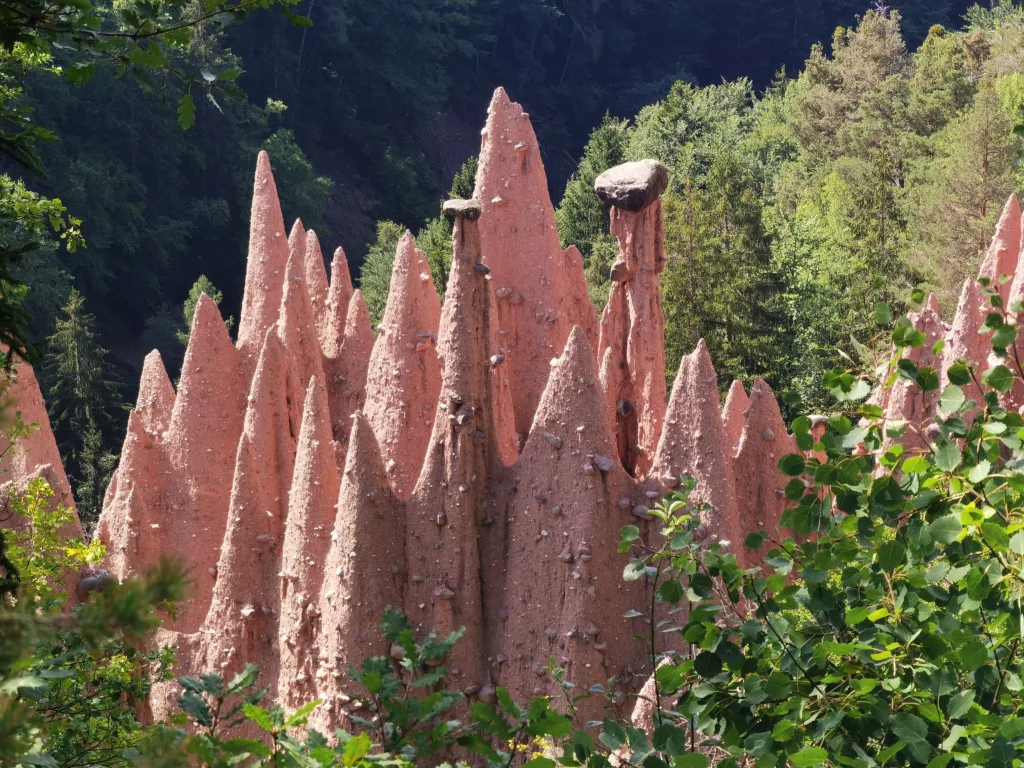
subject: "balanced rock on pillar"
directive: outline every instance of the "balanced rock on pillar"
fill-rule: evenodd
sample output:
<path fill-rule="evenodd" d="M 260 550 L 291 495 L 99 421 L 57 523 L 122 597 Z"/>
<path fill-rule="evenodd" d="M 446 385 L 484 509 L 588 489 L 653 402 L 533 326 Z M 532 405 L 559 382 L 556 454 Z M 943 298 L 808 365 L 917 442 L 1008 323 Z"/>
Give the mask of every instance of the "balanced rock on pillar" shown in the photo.
<path fill-rule="evenodd" d="M 455 686 L 478 692 L 487 680 L 479 534 L 486 514 L 488 478 L 500 464 L 494 439 L 489 350 L 490 310 L 485 270 L 480 269 L 481 239 L 477 220 L 464 216 L 455 218 L 453 258 L 439 332 L 439 355 L 443 362 L 441 394 L 423 468 L 406 508 L 408 532 L 406 553 L 410 579 L 404 596 L 406 609 L 419 635 L 435 632 L 445 635 L 465 625 L 466 631 L 447 663 Z"/>
<path fill-rule="evenodd" d="M 651 467 L 660 436 L 666 404 L 664 341 L 664 323 L 658 277 L 664 268 L 664 224 L 660 195 L 667 185 L 667 170 L 656 161 L 642 161 L 612 168 L 597 178 L 595 188 L 599 196 L 611 205 L 611 230 L 618 240 L 619 256 L 613 268 L 613 287 L 601 321 L 600 353 L 603 358 L 609 348 L 614 350 L 609 364 L 616 369 L 616 381 L 605 380 L 607 400 L 616 402 L 617 415 L 616 426 L 621 459 L 625 467 L 638 478 L 646 477 Z M 607 378 L 609 365 L 603 364 L 603 371 Z"/>

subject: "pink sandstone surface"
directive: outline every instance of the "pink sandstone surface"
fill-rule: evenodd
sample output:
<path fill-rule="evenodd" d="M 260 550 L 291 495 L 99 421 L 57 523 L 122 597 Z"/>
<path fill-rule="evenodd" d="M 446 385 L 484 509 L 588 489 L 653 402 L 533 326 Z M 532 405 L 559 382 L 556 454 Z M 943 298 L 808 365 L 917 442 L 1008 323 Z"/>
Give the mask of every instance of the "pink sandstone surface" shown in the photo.
<path fill-rule="evenodd" d="M 660 197 L 638 213 L 614 207 L 611 211 L 611 230 L 618 240 L 619 256 L 613 270 L 613 284 L 601 325 L 602 383 L 609 403 L 615 402 L 616 430 L 620 458 L 627 470 L 645 478 L 651 467 L 660 437 L 666 404 L 664 341 L 664 323 L 659 286 L 659 276 L 664 267 L 664 226 Z"/>
<path fill-rule="evenodd" d="M 773 539 L 779 539 L 779 519 L 787 506 L 783 491 L 788 480 L 779 472 L 777 465 L 782 456 L 796 452 L 795 440 L 787 431 L 777 402 L 768 384 L 756 377 L 751 390 L 742 439 L 734 463 L 734 471 L 739 509 L 739 523 L 743 534 L 765 529 Z M 735 548 L 738 561 L 755 564 L 761 561 L 768 547 L 756 552 L 740 546 L 738 542 Z"/>
<path fill-rule="evenodd" d="M 488 681 L 485 657 L 485 637 L 479 532 L 486 514 L 488 477 L 498 464 L 494 438 L 489 355 L 490 306 L 486 280 L 480 270 L 481 238 L 476 220 L 456 218 L 453 235 L 454 252 L 439 330 L 438 353 L 443 362 L 441 391 L 425 461 L 407 506 L 406 563 L 409 577 L 404 594 L 405 610 L 420 636 L 433 632 L 444 636 L 464 625 L 467 630 L 447 661 L 453 686 L 478 692 Z"/>
<path fill-rule="evenodd" d="M 507 687 L 518 700 L 557 693 L 557 686 L 544 671 L 549 656 L 554 655 L 583 690 L 612 676 L 628 681 L 643 667 L 642 647 L 631 638 L 636 628 L 618 618 L 643 601 L 643 587 L 620 580 L 622 561 L 616 550 L 621 527 L 645 519 L 650 501 L 635 490 L 631 479 L 615 457 L 609 425 L 592 403 L 601 397 L 594 359 L 585 333 L 577 326 L 551 372 L 528 439 L 514 470 L 516 490 L 507 504 L 507 570 L 501 603 L 506 615 L 498 618 L 498 649 L 504 661 L 492 665 L 495 683 Z M 592 717 L 600 712 L 592 701 L 582 707 Z"/>
<path fill-rule="evenodd" d="M 304 262 L 304 272 L 307 291 L 313 311 L 321 348 L 325 346 L 325 335 L 328 317 L 328 301 L 329 289 L 328 276 L 318 236 L 315 231 L 309 230 L 306 235 Z"/>
<path fill-rule="evenodd" d="M 722 416 L 728 442 L 733 457 L 738 450 L 742 435 L 745 418 L 745 413 L 749 406 L 749 398 L 742 382 L 737 379 L 731 384 L 723 407 Z"/>
<path fill-rule="evenodd" d="M 441 304 L 433 283 L 430 268 L 423 253 L 416 247 L 411 233 L 406 230 L 397 247 L 391 278 L 389 298 L 368 366 L 364 412 L 377 438 L 393 488 L 400 499 L 406 499 L 411 493 L 427 450 L 441 386 L 440 363 L 435 345 L 441 316 Z"/>
<path fill-rule="evenodd" d="M 331 278 L 328 293 L 324 323 L 320 328 L 321 341 L 324 356 L 328 358 L 336 357 L 344 338 L 346 322 L 353 293 L 353 288 L 346 255 L 341 247 L 335 250 L 331 267 Z"/>
<path fill-rule="evenodd" d="M 360 664 L 362 659 L 389 654 L 390 649 L 380 632 L 381 619 L 387 609 L 402 610 L 403 585 L 406 577 L 406 533 L 403 509 L 391 490 L 377 443 L 369 423 L 360 411 L 354 417 L 329 551 L 323 563 L 324 583 L 319 595 L 319 666 L 317 677 L 319 696 L 324 699 L 324 706 L 315 713 L 313 723 L 328 731 L 331 723 L 340 723 L 347 698 L 341 689 L 348 681 L 347 666 Z"/>
<path fill-rule="evenodd" d="M 184 606 L 175 627 L 184 631 L 193 631 L 205 617 L 213 584 L 213 572 L 220 550 L 207 543 L 223 541 L 234 468 L 234 449 L 240 437 L 245 410 L 242 362 L 217 307 L 209 297 L 202 295 L 197 304 L 170 423 L 163 441 L 168 455 L 168 466 L 155 488 L 166 487 L 169 498 L 166 506 L 173 515 L 170 519 L 152 524 L 160 527 L 138 535 L 159 535 L 160 550 L 172 556 L 186 558 L 191 564 L 195 598 Z"/>
<path fill-rule="evenodd" d="M 361 291 L 357 290 L 353 294 L 348 307 L 346 322 L 338 352 L 335 357 L 325 359 L 325 370 L 333 436 L 342 448 L 347 445 L 352 415 L 363 407 L 365 401 L 367 372 L 375 340 L 367 308 Z"/>
<path fill-rule="evenodd" d="M 55 493 L 51 501 L 69 508 L 75 519 L 60 532 L 65 538 L 84 540 L 85 536 L 78 517 L 70 485 L 67 479 L 39 385 L 31 365 L 24 361 L 16 361 L 12 381 L 3 395 L 10 413 L 3 413 L 4 419 L 19 416 L 26 426 L 38 425 L 38 428 L 12 445 L 5 437 L 0 437 L 0 495 L 5 505 L 11 491 L 23 491 L 33 479 L 40 478 L 44 479 Z M 0 528 L 8 528 L 27 533 L 26 519 L 5 508 L 0 508 Z M 67 593 L 74 596 L 74 589 Z"/>
<path fill-rule="evenodd" d="M 266 152 L 260 151 L 258 158 L 255 179 L 250 223 L 249 256 L 238 334 L 238 347 L 243 356 L 247 382 L 253 371 L 267 330 L 277 322 L 289 251 L 284 222 L 269 158 Z"/>
<path fill-rule="evenodd" d="M 1016 194 L 1011 194 L 996 225 L 996 232 L 989 249 L 988 253 L 979 270 L 979 278 L 987 278 L 991 289 L 998 292 L 1005 302 L 1008 298 L 1011 285 L 1009 282 L 1003 283 L 1000 279 L 1003 275 L 1014 277 L 1021 248 L 1022 232 L 1022 213 Z"/>
<path fill-rule="evenodd" d="M 310 381 L 314 379 L 324 381 L 323 361 L 315 315 L 307 287 L 305 263 L 305 233 L 301 231 L 301 221 L 296 221 L 295 228 L 300 230 L 295 247 L 291 249 L 285 273 L 277 331 L 280 340 L 288 349 L 295 364 L 301 388 L 304 392 Z"/>
<path fill-rule="evenodd" d="M 288 513 L 281 550 L 279 644 L 280 657 L 279 688 L 284 706 L 296 708 L 317 697 L 316 676 L 319 666 L 316 640 L 319 633 L 319 598 L 325 573 L 323 569 L 330 548 L 341 483 L 323 381 L 310 379 L 307 389 L 288 504 Z"/>
<path fill-rule="evenodd" d="M 698 483 L 692 498 L 696 503 L 709 503 L 714 509 L 703 516 L 701 533 L 707 542 L 729 543 L 734 551 L 742 539 L 733 469 L 733 451 L 721 416 L 719 391 L 716 374 L 705 342 L 701 340 L 694 352 L 682 359 L 665 418 L 664 427 L 653 465 L 652 477 L 666 487 L 676 487 L 683 476 L 695 478 Z"/>
<path fill-rule="evenodd" d="M 239 441 L 225 532 L 217 564 L 211 604 L 205 623 L 207 665 L 229 677 L 241 670 L 245 663 L 259 664 L 265 683 L 275 691 L 279 667 L 278 628 L 281 590 L 282 551 L 299 426 L 298 404 L 303 396 L 292 356 L 273 329 L 268 329 L 252 382 L 242 435 Z"/>
<path fill-rule="evenodd" d="M 581 305 L 578 254 L 558 247 L 535 138 L 522 111 L 499 92 L 492 103 L 477 188 L 484 198 L 455 205 L 454 262 L 437 332 L 440 377 L 422 457 L 408 460 L 417 479 L 406 502 L 392 493 L 377 429 L 362 409 L 374 337 L 360 292 L 353 292 L 343 254 L 336 254 L 327 293 L 326 337 L 315 307 L 323 285 L 309 273 L 312 234 L 291 262 L 268 159 L 259 158 L 243 316 L 236 349 L 213 302 L 203 296 L 198 305 L 177 395 L 156 356 L 148 357 L 121 461 L 104 505 L 99 535 L 109 546 L 108 565 L 122 576 L 165 553 L 188 560 L 195 590 L 178 623 L 162 635 L 179 643 L 182 673 L 230 672 L 249 660 L 263 665 L 265 682 L 306 699 L 313 690 L 329 704 L 316 715 L 322 728 L 343 724 L 346 666 L 389 651 L 377 631 L 385 607 L 403 607 L 420 637 L 465 626 L 468 632 L 447 660 L 447 685 L 489 701 L 500 684 L 525 697 L 554 690 L 542 666 L 552 652 L 578 685 L 615 678 L 614 688 L 632 693 L 650 676 L 649 661 L 622 614 L 650 597 L 643 582 L 622 582 L 622 557 L 615 552 L 621 526 L 633 522 L 648 536 L 647 512 L 679 472 L 704 476 L 716 526 L 729 518 L 728 461 L 735 481 L 738 534 L 776 526 L 785 504 L 777 459 L 796 449 L 768 385 L 756 379 L 748 400 L 737 382 L 720 417 L 713 368 L 703 345 L 684 360 L 669 403 L 649 395 L 658 369 L 656 307 L 659 255 L 657 186 L 622 188 L 624 205 L 641 199 L 641 211 L 615 210 L 623 262 L 606 317 L 609 338 L 626 339 L 622 356 L 612 343 L 598 351 L 595 316 Z M 598 384 L 597 360 L 606 386 L 612 374 L 643 382 L 637 424 L 665 424 L 648 472 L 624 468 L 615 442 L 616 406 Z M 970 335 L 979 318 L 977 286 L 967 286 L 955 326 L 947 331 L 931 302 L 913 319 L 929 338 L 916 360 L 944 372 L 954 358 L 985 354 Z M 411 287 L 397 287 L 385 315 L 402 318 Z M 174 691 L 166 686 L 153 695 L 154 715 L 165 711 Z M 1013 237 L 1008 218 L 991 253 L 1002 254 Z M 942 336 L 950 341 L 942 361 L 923 357 Z M 49 447 L 29 450 L 24 466 L 39 466 Z M 308 352 L 305 388 L 296 354 Z M 630 336 L 641 334 L 634 346 L 651 354 L 629 355 Z M 910 405 L 927 413 L 930 400 Z M 743 548 L 740 559 L 758 561 Z"/>
<path fill-rule="evenodd" d="M 900 378 L 891 388 L 886 410 L 886 421 L 891 423 L 906 422 L 906 428 L 902 438 L 887 438 L 885 448 L 898 441 L 908 453 L 928 452 L 929 439 L 925 436 L 925 427 L 935 418 L 940 392 L 938 388 L 924 393 L 921 388 L 909 380 Z M 934 352 L 935 343 L 945 338 L 949 330 L 937 313 L 929 305 L 920 312 L 909 316 L 916 330 L 925 334 L 925 342 L 919 347 L 906 349 L 904 356 L 919 369 L 928 368 L 940 373 L 942 366 L 942 357 Z"/>
<path fill-rule="evenodd" d="M 512 390 L 516 433 L 524 441 L 547 380 L 550 361 L 560 355 L 572 327 L 580 325 L 595 345 L 597 332 L 597 315 L 588 297 L 582 261 L 577 250 L 563 251 L 560 244 L 539 145 L 528 116 L 519 104 L 513 103 L 502 88 L 497 88 L 489 106 L 486 126 L 483 130 L 474 198 L 481 202 L 480 235 L 483 260 L 492 271 L 492 348 L 504 350 L 510 379 L 516 383 Z"/>

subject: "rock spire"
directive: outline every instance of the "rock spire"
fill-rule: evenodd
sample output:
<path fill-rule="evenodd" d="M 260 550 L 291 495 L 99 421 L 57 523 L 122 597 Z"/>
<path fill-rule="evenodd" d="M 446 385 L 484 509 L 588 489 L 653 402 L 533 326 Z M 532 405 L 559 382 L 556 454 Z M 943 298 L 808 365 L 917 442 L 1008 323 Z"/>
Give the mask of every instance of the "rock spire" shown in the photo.
<path fill-rule="evenodd" d="M 365 414 L 375 433 L 394 489 L 399 498 L 408 498 L 422 465 L 434 420 L 441 383 L 440 365 L 435 345 L 441 316 L 441 305 L 432 280 L 429 266 L 423 253 L 416 247 L 411 233 L 406 231 L 398 244 L 393 267 L 388 300 L 367 371 Z"/>

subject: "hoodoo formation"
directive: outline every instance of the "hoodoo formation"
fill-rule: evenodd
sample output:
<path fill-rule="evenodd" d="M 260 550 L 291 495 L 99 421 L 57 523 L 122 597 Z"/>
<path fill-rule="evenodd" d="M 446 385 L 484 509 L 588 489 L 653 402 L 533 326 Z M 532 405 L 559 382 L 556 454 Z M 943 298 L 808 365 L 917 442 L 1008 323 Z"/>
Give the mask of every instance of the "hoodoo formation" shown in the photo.
<path fill-rule="evenodd" d="M 408 236 L 399 244 L 384 321 L 375 333 L 339 248 L 328 280 L 317 236 L 296 223 L 287 239 L 269 158 L 261 152 L 256 169 L 247 275 L 237 343 L 233 343 L 214 302 L 199 300 L 176 394 L 155 351 L 147 359 L 119 465 L 107 493 L 97 533 L 108 549 L 107 566 L 119 579 L 139 573 L 164 554 L 182 558 L 191 566 L 194 593 L 167 637 L 180 644 L 181 672 L 230 671 L 252 661 L 289 704 L 321 697 L 318 726 L 344 722 L 346 667 L 389 651 L 377 631 L 384 609 L 403 608 L 419 635 L 468 628 L 447 663 L 450 687 L 490 701 L 500 684 L 521 698 L 554 691 L 544 664 L 553 655 L 582 688 L 614 678 L 616 688 L 635 692 L 650 673 L 648 656 L 623 613 L 650 601 L 643 582 L 624 583 L 617 546 L 621 526 L 632 523 L 647 531 L 650 508 L 686 474 L 700 480 L 696 498 L 713 506 L 702 521 L 708 539 L 722 542 L 746 565 L 758 561 L 742 544 L 745 533 L 777 526 L 785 504 L 779 458 L 796 450 L 768 384 L 756 379 L 749 395 L 735 382 L 722 409 L 715 370 L 703 341 L 683 362 L 667 399 L 659 277 L 665 260 L 661 195 L 669 182 L 664 167 L 653 161 L 625 164 L 599 177 L 596 192 L 608 204 L 619 249 L 609 301 L 599 325 L 588 295 L 579 251 L 560 247 L 539 149 L 528 115 L 499 88 L 488 109 L 474 199 L 444 205 L 454 224 L 452 270 L 442 306 L 422 255 Z M 914 361 L 945 373 L 959 358 L 987 368 L 983 287 L 969 281 L 951 328 L 944 325 L 932 303 L 910 319 L 929 339 Z M 13 386 L 25 419 L 43 425 L 5 461 L 2 481 L 21 485 L 40 473 L 67 499 L 70 495 L 34 377 L 26 364 Z M 1011 197 L 981 274 L 994 280 L 1017 272 L 1022 212 Z M 892 419 L 924 425 L 936 408 L 932 398 L 908 388 L 881 404 Z M 901 438 L 910 449 L 926 438 L 919 428 Z M 153 711 L 166 711 L 165 685 L 154 694 Z M 600 714 L 596 702 L 582 704 L 584 719 Z M 1024 291 L 1015 280 L 1002 282 L 1008 294 Z M 941 358 L 930 350 L 940 338 L 947 342 Z"/>

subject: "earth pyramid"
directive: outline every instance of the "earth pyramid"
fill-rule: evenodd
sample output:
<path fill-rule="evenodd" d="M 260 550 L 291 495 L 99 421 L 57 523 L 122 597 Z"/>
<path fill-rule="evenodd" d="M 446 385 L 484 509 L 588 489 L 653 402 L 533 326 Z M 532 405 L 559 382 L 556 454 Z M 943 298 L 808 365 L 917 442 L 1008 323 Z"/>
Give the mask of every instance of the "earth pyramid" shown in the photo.
<path fill-rule="evenodd" d="M 255 175 L 247 272 L 237 343 L 232 340 L 216 305 L 204 296 L 198 303 L 176 392 L 156 351 L 147 357 L 118 468 L 107 492 L 96 535 L 107 545 L 107 568 L 120 580 L 141 573 L 165 554 L 182 559 L 190 569 L 194 592 L 177 619 L 158 639 L 178 644 L 183 675 L 260 664 L 264 681 L 290 705 L 321 697 L 318 726 L 344 725 L 351 701 L 345 694 L 346 667 L 388 652 L 377 629 L 386 608 L 404 609 L 419 636 L 467 627 L 448 662 L 448 686 L 489 701 L 501 685 L 521 699 L 557 691 L 544 666 L 553 655 L 578 687 L 606 684 L 635 693 L 650 675 L 650 656 L 625 613 L 650 601 L 644 581 L 623 582 L 618 531 L 629 523 L 648 533 L 650 508 L 685 475 L 699 479 L 699 500 L 711 504 L 701 530 L 753 566 L 757 559 L 742 543 L 746 533 L 777 526 L 785 504 L 778 459 L 797 449 L 767 382 L 733 383 L 723 409 L 713 362 L 703 341 L 682 361 L 670 396 L 667 390 L 659 278 L 665 262 L 661 197 L 669 182 L 665 168 L 652 160 L 625 164 L 599 176 L 594 190 L 607 205 L 619 249 L 608 303 L 600 319 L 589 301 L 580 252 L 560 246 L 539 147 L 527 113 L 498 88 L 487 111 L 474 199 L 444 204 L 454 222 L 452 267 L 444 298 L 436 296 L 426 263 L 409 235 L 398 246 L 384 323 L 375 331 L 339 248 L 328 272 L 317 235 L 296 222 L 287 235 L 268 155 L 260 153 Z M 11 389 L 26 420 L 42 425 L 0 465 L 0 480 L 14 488 L 44 476 L 65 503 L 73 504 L 36 380 L 28 364 L 20 364 Z M 943 324 L 934 301 L 909 319 L 932 342 L 946 340 L 944 355 L 913 351 L 943 376 L 958 359 L 986 369 L 983 284 L 967 281 L 952 325 Z M 1009 295 L 1024 295 L 1024 269 L 1018 274 L 1022 212 L 1011 197 L 981 273 Z M 917 450 L 937 403 L 917 390 L 899 390 L 880 404 L 891 419 L 915 423 L 902 440 Z M 150 701 L 156 715 L 167 710 L 173 691 L 161 685 Z M 600 715 L 597 702 L 583 705 L 585 719 Z"/>

